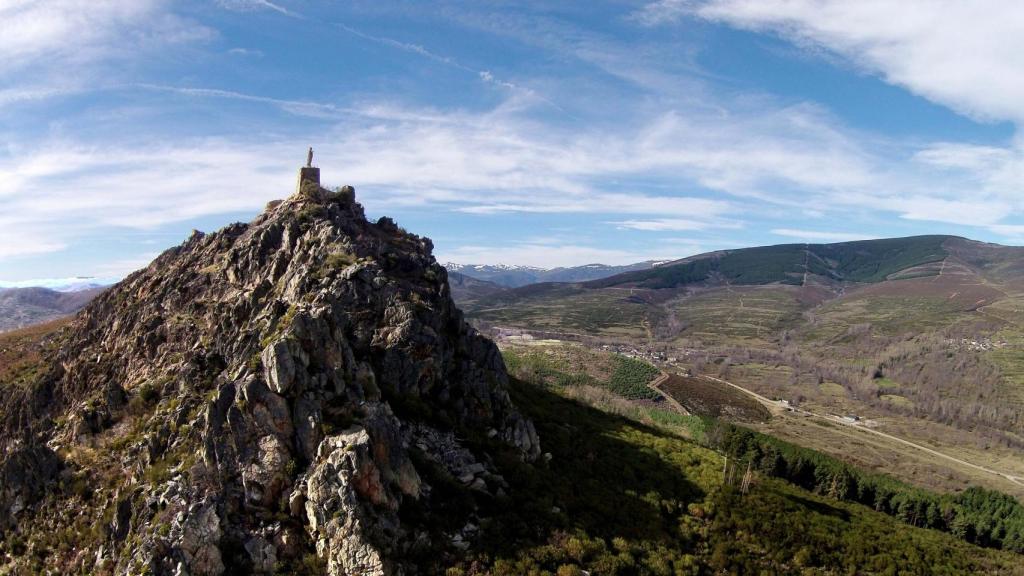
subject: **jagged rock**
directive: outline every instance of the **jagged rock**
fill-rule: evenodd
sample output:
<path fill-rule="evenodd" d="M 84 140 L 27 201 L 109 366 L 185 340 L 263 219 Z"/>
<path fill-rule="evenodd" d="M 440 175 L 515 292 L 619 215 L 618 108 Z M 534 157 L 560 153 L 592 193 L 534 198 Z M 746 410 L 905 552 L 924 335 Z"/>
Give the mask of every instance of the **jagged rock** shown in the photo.
<path fill-rule="evenodd" d="M 295 368 L 292 352 L 287 341 L 279 340 L 268 346 L 262 353 L 261 357 L 265 370 L 265 377 L 272 390 L 279 394 L 284 394 L 289 390 L 295 377 Z"/>
<path fill-rule="evenodd" d="M 51 447 L 69 446 L 77 435 L 111 453 L 101 455 L 120 476 L 94 482 L 84 472 L 81 493 L 106 504 L 94 511 L 98 522 L 105 506 L 116 506 L 114 521 L 102 555 L 114 574 L 131 574 L 142 565 L 155 574 L 267 573 L 315 550 L 333 574 L 416 574 L 417 566 L 404 558 L 413 550 L 450 543 L 429 541 L 429 531 L 403 520 L 403 506 L 428 506 L 434 492 L 409 456 L 412 451 L 480 492 L 508 486 L 495 478 L 486 455 L 474 455 L 456 437 L 467 431 L 499 437 L 532 462 L 542 453 L 533 424 L 519 414 L 506 392 L 508 379 L 498 348 L 467 325 L 452 301 L 445 270 L 433 259 L 431 242 L 403 231 L 389 218 L 368 222 L 350 187 L 331 193 L 304 185 L 304 192 L 273 204 L 250 224 L 234 224 L 212 234 L 196 233 L 96 299 L 61 336 L 42 379 L 0 399 L 0 440 L 7 448 L 0 456 L 0 530 L 31 515 L 37 502 L 49 499 L 59 510 L 68 494 L 52 487 L 64 465 Z M 63 450 L 70 471 L 92 470 L 73 450 Z M 391 407 L 420 407 L 403 421 Z M 124 486 L 133 496 L 116 498 L 109 486 Z M 50 572 L 64 566 L 53 558 Z"/>
<path fill-rule="evenodd" d="M 286 472 L 286 468 L 291 460 L 290 452 L 285 444 L 277 436 L 267 435 L 260 438 L 257 442 L 258 447 L 255 458 L 244 470 L 242 479 L 247 501 L 252 504 L 266 506 L 273 504 L 289 482 Z"/>
<path fill-rule="evenodd" d="M 183 569 L 193 576 L 218 576 L 224 573 L 225 568 L 219 546 L 220 539 L 222 535 L 220 519 L 213 504 L 197 504 L 191 508 L 181 527 L 181 535 L 177 543 L 176 547 L 183 557 L 183 565 L 179 565 L 179 570 Z"/>
<path fill-rule="evenodd" d="M 292 492 L 289 498 L 288 503 L 289 510 L 292 516 L 297 518 L 302 516 L 305 512 L 306 495 L 304 491 L 305 483 L 302 483 L 299 488 Z"/>
<path fill-rule="evenodd" d="M 129 532 L 132 513 L 132 502 L 130 498 L 124 498 L 117 503 L 115 515 L 110 527 L 112 538 L 116 541 L 123 541 Z"/>
<path fill-rule="evenodd" d="M 274 544 L 261 537 L 253 537 L 245 543 L 244 547 L 250 558 L 255 573 L 270 574 L 274 572 L 277 561 L 277 550 Z"/>
<path fill-rule="evenodd" d="M 355 430 L 325 439 L 320 448 L 321 454 L 307 482 L 308 499 L 305 504 L 311 533 L 315 537 L 318 555 L 327 559 L 329 575 L 340 576 L 352 573 L 365 574 L 369 576 L 385 574 L 384 561 L 378 548 L 371 540 L 375 521 L 359 500 L 360 496 L 372 504 L 390 504 L 387 487 L 383 483 L 379 469 L 373 461 L 369 435 L 362 429 Z"/>
<path fill-rule="evenodd" d="M 57 477 L 61 467 L 61 462 L 55 453 L 46 446 L 36 445 L 25 447 L 19 442 L 12 442 L 10 446 L 6 447 L 3 456 L 0 460 L 0 531 L 12 525 L 26 508 L 37 501 Z"/>

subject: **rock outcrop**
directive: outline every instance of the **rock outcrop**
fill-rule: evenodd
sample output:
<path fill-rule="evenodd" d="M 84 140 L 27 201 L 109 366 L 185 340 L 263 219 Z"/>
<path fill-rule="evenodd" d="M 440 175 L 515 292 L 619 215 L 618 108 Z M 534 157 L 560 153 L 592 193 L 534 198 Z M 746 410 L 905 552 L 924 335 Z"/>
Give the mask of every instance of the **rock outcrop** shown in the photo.
<path fill-rule="evenodd" d="M 335 575 L 419 574 L 422 569 L 409 559 L 427 549 L 441 555 L 470 545 L 439 536 L 420 520 L 434 507 L 431 479 L 440 475 L 472 492 L 495 498 L 508 488 L 491 469 L 485 447 L 503 445 L 529 462 L 541 453 L 532 423 L 520 416 L 506 392 L 507 376 L 498 349 L 466 324 L 451 299 L 446 272 L 433 258 L 431 241 L 405 232 L 387 218 L 368 223 L 350 187 L 333 192 L 306 184 L 294 197 L 273 204 L 251 224 L 235 224 L 213 234 L 198 233 L 100 296 L 60 336 L 38 379 L 0 401 L 0 440 L 8 449 L 0 459 L 0 504 L 8 521 L 0 523 L 0 538 L 30 540 L 33 529 L 62 529 L 79 539 L 71 546 L 41 542 L 51 552 L 42 560 L 7 556 L 9 570 L 130 574 L 218 575 L 228 573 L 319 572 Z"/>

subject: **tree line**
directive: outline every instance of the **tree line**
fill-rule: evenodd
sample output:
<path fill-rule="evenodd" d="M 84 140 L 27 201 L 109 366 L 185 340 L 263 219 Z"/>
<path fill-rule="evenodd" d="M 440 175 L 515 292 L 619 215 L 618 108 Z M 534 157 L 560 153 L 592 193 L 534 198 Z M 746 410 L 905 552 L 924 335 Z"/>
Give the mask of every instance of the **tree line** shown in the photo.
<path fill-rule="evenodd" d="M 808 490 L 840 500 L 859 503 L 899 519 L 908 524 L 947 532 L 976 545 L 1024 553 L 1024 505 L 1007 494 L 974 486 L 958 494 L 939 494 L 911 486 L 887 476 L 864 471 L 826 455 L 727 422 L 711 421 L 707 425 L 706 443 L 730 457 L 745 462 L 764 475 L 782 479 Z"/>

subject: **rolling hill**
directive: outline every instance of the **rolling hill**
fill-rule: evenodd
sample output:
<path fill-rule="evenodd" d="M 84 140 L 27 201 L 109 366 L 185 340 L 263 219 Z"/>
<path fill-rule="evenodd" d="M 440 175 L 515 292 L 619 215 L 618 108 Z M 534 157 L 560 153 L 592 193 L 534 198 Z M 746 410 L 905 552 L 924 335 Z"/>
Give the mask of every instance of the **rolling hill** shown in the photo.
<path fill-rule="evenodd" d="M 503 292 L 508 289 L 492 282 L 481 280 L 456 272 L 448 271 L 448 277 L 449 285 L 454 299 L 459 302 L 471 302 L 486 297 L 495 295 Z"/>
<path fill-rule="evenodd" d="M 895 275 L 915 275 L 931 275 L 934 271 L 927 265 L 944 260 L 949 254 L 944 244 L 962 239 L 948 236 L 920 236 L 915 237 L 827 244 L 791 244 L 722 251 L 690 258 L 650 269 L 616 275 L 589 283 L 592 288 L 628 285 L 649 288 L 671 288 L 700 283 L 722 283 L 738 285 L 760 285 L 776 283 L 805 286 L 808 274 L 820 280 L 835 282 L 871 283 L 883 281 Z"/>
<path fill-rule="evenodd" d="M 621 343 L 662 351 L 693 371 L 721 377 L 763 395 L 808 405 L 824 413 L 857 415 L 896 435 L 949 450 L 973 462 L 1004 469 L 1024 479 L 1024 461 L 1018 457 L 1024 446 L 1024 248 L 995 245 L 952 236 L 925 236 L 832 244 L 793 244 L 716 252 L 589 282 L 535 284 L 488 296 L 466 304 L 467 314 L 479 327 L 506 327 L 537 331 L 551 337 L 592 342 Z M 762 429 L 868 466 L 878 466 L 911 481 L 955 489 L 967 481 L 935 482 L 930 462 L 895 458 L 890 452 L 850 451 L 843 438 L 775 418 Z M 1021 487 L 996 477 L 987 479 L 993 487 L 1019 492 Z"/>
<path fill-rule="evenodd" d="M 59 291 L 41 287 L 0 289 L 0 332 L 51 321 L 78 311 L 105 288 L 91 286 L 81 290 L 69 291 Z"/>

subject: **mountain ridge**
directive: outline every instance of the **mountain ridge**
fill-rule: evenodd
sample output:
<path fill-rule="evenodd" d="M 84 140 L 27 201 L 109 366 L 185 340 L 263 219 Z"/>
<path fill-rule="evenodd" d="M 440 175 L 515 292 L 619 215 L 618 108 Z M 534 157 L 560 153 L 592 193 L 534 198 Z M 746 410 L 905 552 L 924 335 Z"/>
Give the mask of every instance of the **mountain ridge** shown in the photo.
<path fill-rule="evenodd" d="M 883 280 L 893 273 L 941 260 L 948 255 L 941 245 L 950 240 L 970 241 L 961 237 L 946 235 L 923 235 L 916 236 L 819 244 L 805 243 L 791 243 L 718 251 L 693 256 L 664 264 L 652 270 L 621 274 L 590 282 L 587 286 L 604 287 L 633 283 L 640 287 L 667 288 L 708 281 L 716 274 L 721 275 L 723 281 L 744 284 L 796 283 L 798 277 L 805 273 L 840 282 L 870 282 Z"/>
<path fill-rule="evenodd" d="M 484 452 L 471 453 L 456 435 L 478 437 L 530 461 L 541 453 L 534 425 L 517 411 L 506 390 L 508 378 L 496 346 L 467 325 L 451 300 L 444 269 L 433 259 L 431 241 L 405 232 L 386 217 L 370 224 L 350 188 L 331 192 L 304 180 L 298 194 L 274 203 L 251 223 L 230 225 L 213 234 L 197 233 L 99 296 L 86 309 L 39 348 L 40 362 L 11 373 L 0 402 L 0 509 L 5 510 L 0 532 L 40 530 L 74 534 L 75 541 L 50 543 L 44 564 L 6 548 L 16 571 L 106 572 L 204 575 L 299 570 L 310 550 L 327 574 L 395 574 L 409 571 L 429 551 L 433 562 L 458 549 L 418 519 L 445 502 L 437 489 L 462 477 L 478 493 L 493 494 L 504 486 Z"/>
<path fill-rule="evenodd" d="M 86 288 L 82 287 L 74 290 L 64 290 L 60 291 L 44 287 L 0 288 L 0 332 L 48 322 L 76 312 L 106 289 L 102 285 Z"/>
<path fill-rule="evenodd" d="M 449 262 L 444 265 L 448 270 L 479 280 L 491 282 L 507 288 L 517 288 L 526 285 L 547 282 L 574 282 L 598 279 L 630 271 L 647 269 L 660 265 L 663 261 L 650 260 L 626 265 L 607 265 L 595 263 L 577 266 L 549 268 L 500 264 L 492 265 L 458 264 Z"/>

